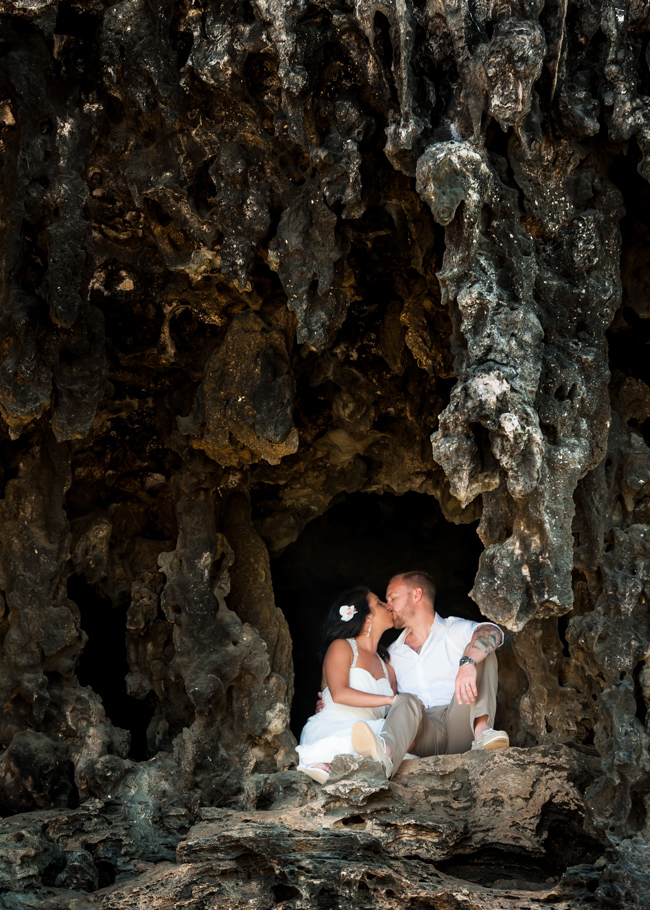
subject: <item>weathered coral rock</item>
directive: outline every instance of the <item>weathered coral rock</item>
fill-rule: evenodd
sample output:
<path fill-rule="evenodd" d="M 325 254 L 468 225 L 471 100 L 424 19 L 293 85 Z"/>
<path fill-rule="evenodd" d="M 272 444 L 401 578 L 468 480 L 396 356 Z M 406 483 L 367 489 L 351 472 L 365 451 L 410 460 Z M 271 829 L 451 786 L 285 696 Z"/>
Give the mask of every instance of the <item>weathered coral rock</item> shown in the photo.
<path fill-rule="evenodd" d="M 179 418 L 180 431 L 200 438 L 192 444 L 202 449 L 216 462 L 223 465 L 237 465 L 260 457 L 276 465 L 284 455 L 292 454 L 298 449 L 298 434 L 292 422 L 292 403 L 295 392 L 283 332 L 269 329 L 255 313 L 249 312 L 236 316 L 231 323 L 223 343 L 206 364 L 205 375 L 190 418 Z"/>
<path fill-rule="evenodd" d="M 647 903 L 650 663 L 650 370 L 649 16 L 642 2 L 587 0 L 475 3 L 470 0 L 0 0 L 0 813 L 0 903 L 46 909 L 158 905 L 482 907 L 644 907 Z M 489 617 L 505 627 L 498 720 L 517 747 L 504 756 L 441 757 L 405 767 L 390 786 L 344 761 L 322 792 L 294 772 L 296 717 L 314 702 L 319 628 L 335 585 L 370 579 L 380 594 L 390 572 L 414 567 L 415 552 L 425 568 L 438 567 L 441 604 L 474 619 Z M 328 556 L 323 528 L 344 505 L 357 558 Z"/>
<path fill-rule="evenodd" d="M 22 860 L 23 875 L 8 898 L 12 908 L 22 896 L 44 910 L 67 905 L 74 910 L 178 906 L 183 901 L 190 910 L 215 901 L 234 907 L 265 907 L 293 899 L 311 906 L 413 907 L 423 900 L 436 909 L 460 903 L 473 908 L 527 906 L 526 900 L 542 901 L 551 908 L 588 906 L 598 872 L 574 860 L 601 857 L 604 844 L 585 831 L 584 790 L 599 768 L 596 753 L 555 746 L 491 755 L 448 756 L 408 762 L 390 784 L 376 776 L 372 762 L 337 759 L 329 784 L 318 789 L 297 771 L 252 778 L 248 801 L 263 802 L 265 808 L 200 809 L 198 822 L 188 829 L 188 813 L 163 809 L 152 822 L 130 821 L 128 807 L 90 802 L 66 815 L 43 811 L 11 819 L 4 836 L 5 867 Z M 174 857 L 170 851 L 176 830 L 181 837 Z M 75 890 L 95 892 L 85 897 L 72 894 Z M 111 835 L 102 834 L 111 820 Z"/>

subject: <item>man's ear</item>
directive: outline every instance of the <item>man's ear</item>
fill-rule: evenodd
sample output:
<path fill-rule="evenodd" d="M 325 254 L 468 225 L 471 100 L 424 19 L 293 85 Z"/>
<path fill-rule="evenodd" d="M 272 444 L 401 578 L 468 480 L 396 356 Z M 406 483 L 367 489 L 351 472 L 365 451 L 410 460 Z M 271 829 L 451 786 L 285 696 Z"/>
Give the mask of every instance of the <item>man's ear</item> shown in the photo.
<path fill-rule="evenodd" d="M 421 601 L 423 593 L 423 589 L 419 587 L 413 589 L 412 593 L 413 595 L 413 599 L 417 602 Z"/>

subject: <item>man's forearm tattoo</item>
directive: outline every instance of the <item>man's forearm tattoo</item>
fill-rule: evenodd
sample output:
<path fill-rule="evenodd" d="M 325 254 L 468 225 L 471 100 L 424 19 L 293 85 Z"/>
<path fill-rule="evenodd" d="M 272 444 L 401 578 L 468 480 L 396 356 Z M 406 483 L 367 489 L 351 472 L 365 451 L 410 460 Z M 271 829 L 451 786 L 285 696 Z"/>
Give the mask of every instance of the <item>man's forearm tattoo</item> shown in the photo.
<path fill-rule="evenodd" d="M 473 647 L 484 652 L 486 656 L 496 650 L 501 642 L 501 633 L 496 629 L 484 628 L 476 631 L 466 651 Z"/>

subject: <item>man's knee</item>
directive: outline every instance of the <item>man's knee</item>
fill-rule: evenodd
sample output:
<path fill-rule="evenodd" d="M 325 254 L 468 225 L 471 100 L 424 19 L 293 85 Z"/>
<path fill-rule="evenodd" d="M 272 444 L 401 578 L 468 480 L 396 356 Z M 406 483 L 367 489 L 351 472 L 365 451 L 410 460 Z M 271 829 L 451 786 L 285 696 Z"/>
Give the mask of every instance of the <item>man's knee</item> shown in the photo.
<path fill-rule="evenodd" d="M 411 712 L 417 717 L 419 718 L 423 710 L 422 703 L 418 697 L 410 693 L 400 693 L 395 698 L 394 706 L 399 705 L 401 710 Z"/>

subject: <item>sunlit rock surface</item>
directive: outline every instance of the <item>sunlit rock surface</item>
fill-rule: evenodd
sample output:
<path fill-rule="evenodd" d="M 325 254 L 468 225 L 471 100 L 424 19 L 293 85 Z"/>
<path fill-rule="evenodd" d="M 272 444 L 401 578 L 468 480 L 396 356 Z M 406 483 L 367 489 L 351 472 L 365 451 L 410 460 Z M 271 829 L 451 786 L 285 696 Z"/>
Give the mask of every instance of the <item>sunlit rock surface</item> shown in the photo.
<path fill-rule="evenodd" d="M 358 906 L 395 908 L 424 906 L 527 907 L 532 899 L 550 908 L 590 905 L 603 867 L 604 842 L 585 829 L 584 792 L 600 766 L 595 751 L 560 746 L 543 746 L 525 750 L 515 749 L 495 755 L 469 753 L 407 762 L 390 784 L 376 775 L 377 767 L 368 760 L 337 759 L 329 783 L 321 789 L 295 770 L 251 777 L 239 808 L 200 808 L 191 827 L 189 813 L 158 804 L 153 812 L 136 803 L 92 800 L 66 814 L 50 809 L 12 817 L 5 824 L 0 878 L 19 886 L 8 896 L 8 907 L 19 907 L 34 887 L 41 891 L 35 906 L 46 908 L 162 908 L 220 906 L 237 908 Z"/>
<path fill-rule="evenodd" d="M 650 167 L 650 15 L 642 3 L 382 0 L 0 0 L 0 271 L 0 902 L 11 908 L 260 907 L 548 908 L 648 906 L 650 764 L 646 716 L 650 695 L 650 367 Z M 501 655 L 499 722 L 515 746 L 508 754 L 439 757 L 406 765 L 390 786 L 375 779 L 373 767 L 342 761 L 322 791 L 294 770 L 299 721 L 318 690 L 319 629 L 329 601 L 344 584 L 365 580 L 379 591 L 393 572 L 421 565 L 437 573 L 442 611 L 493 619 L 508 631 Z"/>

